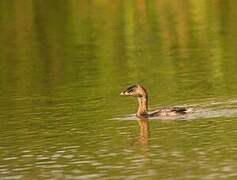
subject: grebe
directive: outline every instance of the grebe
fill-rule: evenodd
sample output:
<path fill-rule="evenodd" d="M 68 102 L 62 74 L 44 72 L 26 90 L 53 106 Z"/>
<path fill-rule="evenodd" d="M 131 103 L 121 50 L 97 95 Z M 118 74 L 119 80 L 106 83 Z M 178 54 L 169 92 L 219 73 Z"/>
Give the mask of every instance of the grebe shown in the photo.
<path fill-rule="evenodd" d="M 136 112 L 137 117 L 162 117 L 169 116 L 182 115 L 187 113 L 191 111 L 191 109 L 183 107 L 179 107 L 167 108 L 159 109 L 149 113 L 148 110 L 148 95 L 146 89 L 141 85 L 138 84 L 136 85 L 131 86 L 124 91 L 119 94 L 122 96 L 130 96 L 137 97 L 139 106 L 138 107 L 137 114 Z"/>

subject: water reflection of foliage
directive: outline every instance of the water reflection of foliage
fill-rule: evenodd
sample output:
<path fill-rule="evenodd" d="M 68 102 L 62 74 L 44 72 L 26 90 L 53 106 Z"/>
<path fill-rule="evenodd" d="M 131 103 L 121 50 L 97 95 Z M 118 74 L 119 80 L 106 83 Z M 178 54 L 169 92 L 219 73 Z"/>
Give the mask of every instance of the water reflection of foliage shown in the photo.
<path fill-rule="evenodd" d="M 45 86 L 55 86 L 70 82 L 80 81 L 82 85 L 95 77 L 94 81 L 95 85 L 106 83 L 115 84 L 124 83 L 125 76 L 130 81 L 143 80 L 153 78 L 148 82 L 148 87 L 159 82 L 166 91 L 160 91 L 162 97 L 168 92 L 172 99 L 178 92 L 195 88 L 201 94 L 224 94 L 233 93 L 235 88 L 231 82 L 236 82 L 236 78 L 232 78 L 230 74 L 235 73 L 236 61 L 236 22 L 234 18 L 235 14 L 236 1 L 217 1 L 213 2 L 205 1 L 181 1 L 177 2 L 165 1 L 145 1 L 141 0 L 131 1 L 121 1 L 110 3 L 106 1 L 74 1 L 70 0 L 66 2 L 60 0 L 56 4 L 52 2 L 40 2 L 24 1 L 0 2 L 1 14 L 0 24 L 2 32 L 0 36 L 0 49 L 1 77 L 3 85 L 0 90 L 8 87 L 8 83 L 15 84 L 16 90 L 22 93 L 29 91 L 31 86 L 42 92 Z M 201 76 L 186 77 L 187 73 L 201 71 Z M 205 92 L 208 87 L 209 93 Z"/>

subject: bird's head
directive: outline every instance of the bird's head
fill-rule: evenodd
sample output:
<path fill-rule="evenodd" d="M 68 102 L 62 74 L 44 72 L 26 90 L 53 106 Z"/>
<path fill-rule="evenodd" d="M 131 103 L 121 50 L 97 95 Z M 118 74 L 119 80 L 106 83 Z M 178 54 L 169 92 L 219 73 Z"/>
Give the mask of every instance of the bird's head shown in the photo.
<path fill-rule="evenodd" d="M 124 91 L 119 94 L 122 96 L 126 96 L 141 97 L 147 97 L 147 93 L 145 89 L 142 85 L 136 84 L 137 85 L 133 85 L 128 88 Z"/>

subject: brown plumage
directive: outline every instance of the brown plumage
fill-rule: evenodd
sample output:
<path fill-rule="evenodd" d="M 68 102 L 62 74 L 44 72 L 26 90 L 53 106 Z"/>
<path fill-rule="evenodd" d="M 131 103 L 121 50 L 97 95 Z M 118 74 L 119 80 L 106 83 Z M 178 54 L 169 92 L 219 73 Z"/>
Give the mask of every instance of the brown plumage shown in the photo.
<path fill-rule="evenodd" d="M 139 117 L 147 117 L 168 116 L 172 116 L 185 114 L 191 110 L 185 107 L 179 107 L 167 108 L 159 109 L 149 113 L 148 110 L 148 95 L 146 89 L 141 85 L 138 84 L 136 85 L 131 86 L 124 91 L 119 94 L 122 96 L 130 96 L 137 97 L 138 101 L 138 109 L 136 115 Z"/>

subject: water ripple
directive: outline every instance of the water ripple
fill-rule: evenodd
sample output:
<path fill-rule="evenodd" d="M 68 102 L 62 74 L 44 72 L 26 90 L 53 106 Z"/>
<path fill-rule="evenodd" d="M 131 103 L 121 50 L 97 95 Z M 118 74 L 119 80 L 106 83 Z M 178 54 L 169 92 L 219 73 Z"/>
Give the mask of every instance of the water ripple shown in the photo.
<path fill-rule="evenodd" d="M 237 117 L 237 99 L 232 99 L 225 101 L 213 102 L 197 104 L 192 104 L 184 105 L 184 106 L 192 108 L 192 112 L 189 113 L 185 115 L 169 116 L 163 116 L 148 118 L 152 120 L 158 119 L 163 120 L 178 120 L 176 119 L 183 120 L 203 119 L 216 118 L 224 117 L 226 118 Z M 125 116 L 112 118 L 112 120 L 138 120 L 138 119 L 135 114 Z"/>

